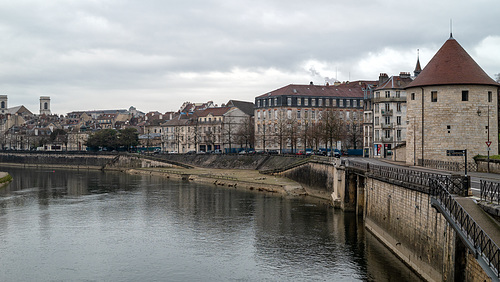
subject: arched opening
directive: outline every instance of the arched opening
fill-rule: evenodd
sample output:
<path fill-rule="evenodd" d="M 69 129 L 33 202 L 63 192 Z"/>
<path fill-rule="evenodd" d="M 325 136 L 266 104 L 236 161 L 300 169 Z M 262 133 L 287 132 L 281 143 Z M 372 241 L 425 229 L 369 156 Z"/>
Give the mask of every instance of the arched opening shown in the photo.
<path fill-rule="evenodd" d="M 46 101 L 44 104 L 44 109 L 47 110 L 48 108 L 48 104 Z"/>

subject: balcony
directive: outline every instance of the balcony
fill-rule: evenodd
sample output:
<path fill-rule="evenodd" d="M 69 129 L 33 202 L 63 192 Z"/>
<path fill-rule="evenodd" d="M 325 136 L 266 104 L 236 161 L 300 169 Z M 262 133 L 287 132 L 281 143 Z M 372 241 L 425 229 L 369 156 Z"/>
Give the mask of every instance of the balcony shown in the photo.
<path fill-rule="evenodd" d="M 400 98 L 392 97 L 388 98 L 384 97 L 377 97 L 372 99 L 373 103 L 390 102 L 406 102 L 406 97 L 398 97 Z"/>
<path fill-rule="evenodd" d="M 381 123 L 382 130 L 383 129 L 393 129 L 394 126 L 393 123 Z"/>
<path fill-rule="evenodd" d="M 393 142 L 393 137 L 382 137 L 381 140 L 383 143 L 388 143 Z"/>
<path fill-rule="evenodd" d="M 386 110 L 382 109 L 381 112 L 382 115 L 387 116 L 391 116 L 393 115 L 393 111 L 392 109 L 390 110 Z"/>

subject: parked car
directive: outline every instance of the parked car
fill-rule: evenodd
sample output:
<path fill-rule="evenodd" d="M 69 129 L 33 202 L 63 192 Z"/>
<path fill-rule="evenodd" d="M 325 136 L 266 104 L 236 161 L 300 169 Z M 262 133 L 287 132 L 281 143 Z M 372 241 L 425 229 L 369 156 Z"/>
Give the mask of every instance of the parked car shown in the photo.
<path fill-rule="evenodd" d="M 211 153 L 216 154 L 222 154 L 222 150 L 218 149 L 215 150 Z"/>
<path fill-rule="evenodd" d="M 196 154 L 196 151 L 192 150 L 190 151 L 189 151 L 185 154 Z"/>
<path fill-rule="evenodd" d="M 269 150 L 266 152 L 270 155 L 274 155 L 279 153 L 278 150 Z"/>

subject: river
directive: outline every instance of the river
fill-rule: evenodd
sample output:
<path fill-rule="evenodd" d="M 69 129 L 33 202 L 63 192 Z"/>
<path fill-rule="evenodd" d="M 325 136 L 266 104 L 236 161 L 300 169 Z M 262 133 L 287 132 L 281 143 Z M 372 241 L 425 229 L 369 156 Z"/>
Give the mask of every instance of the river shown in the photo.
<path fill-rule="evenodd" d="M 364 229 L 362 220 L 351 213 L 342 213 L 314 199 L 287 198 L 283 196 L 169 180 L 158 177 L 99 171 L 0 167 L 0 171 L 8 171 L 13 177 L 14 181 L 0 191 L 0 281 L 417 281 L 418 277 Z"/>

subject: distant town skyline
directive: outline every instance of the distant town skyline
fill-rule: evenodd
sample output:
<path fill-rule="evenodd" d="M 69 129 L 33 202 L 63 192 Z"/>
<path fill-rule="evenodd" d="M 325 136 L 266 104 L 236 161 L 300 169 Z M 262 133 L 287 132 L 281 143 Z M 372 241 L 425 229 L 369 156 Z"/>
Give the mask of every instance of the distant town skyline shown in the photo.
<path fill-rule="evenodd" d="M 27 0 L 22 2 L 4 3 L 0 9 L 0 26 L 3 36 L 0 58 L 0 94 L 9 96 L 9 107 L 23 105 L 34 112 L 39 112 L 39 96 L 50 96 L 52 113 L 63 114 L 73 111 L 111 109 L 128 109 L 131 105 L 142 111 L 176 111 L 184 101 L 205 102 L 210 100 L 219 105 L 231 99 L 253 101 L 255 97 L 289 84 L 324 84 L 326 80 L 334 81 L 376 80 L 381 72 L 391 75 L 414 71 L 418 48 L 423 68 L 449 36 L 451 18 L 453 22 L 453 36 L 491 77 L 500 72 L 500 32 L 497 27 L 496 18 L 500 5 L 498 1 L 467 2 L 445 1 L 400 2 L 363 0 L 343 3 L 321 0 L 312 2 L 294 1 L 190 1 L 181 3 L 170 1 L 86 1 L 80 0 L 68 2 Z"/>

